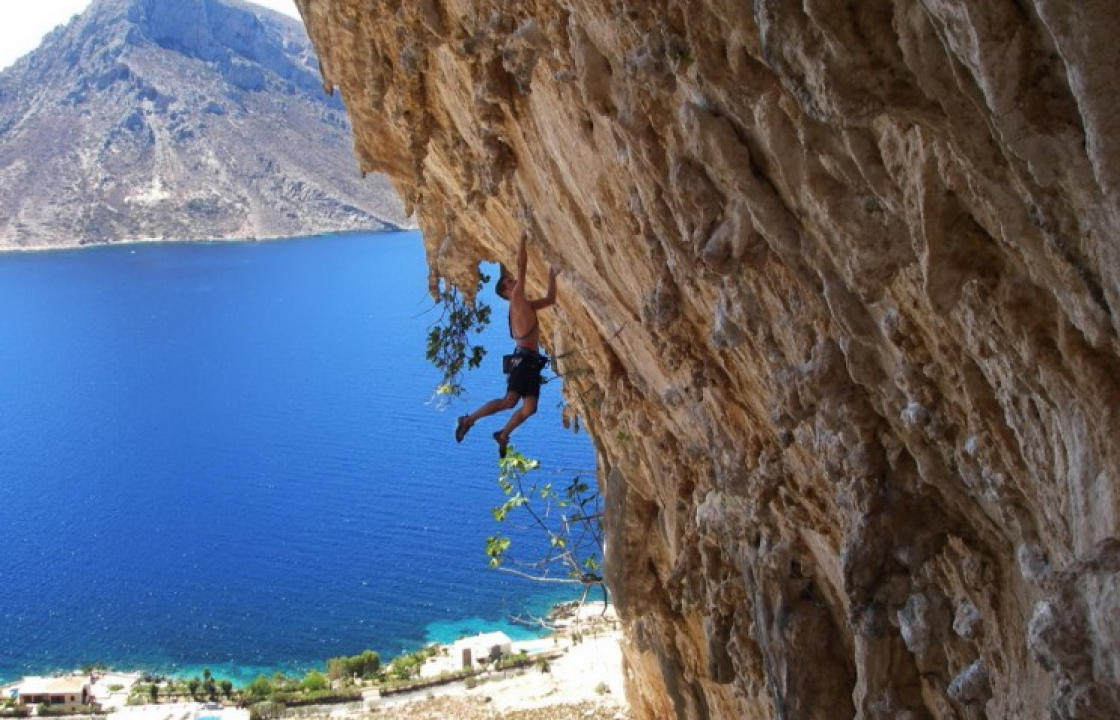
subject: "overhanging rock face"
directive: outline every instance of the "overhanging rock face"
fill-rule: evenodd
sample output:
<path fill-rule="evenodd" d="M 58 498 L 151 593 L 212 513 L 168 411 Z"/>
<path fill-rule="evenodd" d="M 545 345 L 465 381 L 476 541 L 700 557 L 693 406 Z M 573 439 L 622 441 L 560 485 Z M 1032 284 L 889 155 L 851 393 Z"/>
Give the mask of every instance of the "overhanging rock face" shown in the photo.
<path fill-rule="evenodd" d="M 596 439 L 609 511 L 611 585 L 627 625 L 628 690 L 640 718 L 1120 718 L 1120 234 L 1120 18 L 1111 2 L 965 0 L 916 2 L 581 0 L 297 0 L 321 58 L 326 85 L 338 87 L 350 109 L 363 168 L 389 173 L 422 221 L 432 273 L 470 287 L 479 259 L 510 259 L 521 232 L 529 234 L 533 285 L 543 288 L 545 262 L 561 267 L 560 306 L 544 318 L 547 341 L 569 375 L 567 399 L 586 419 Z"/>

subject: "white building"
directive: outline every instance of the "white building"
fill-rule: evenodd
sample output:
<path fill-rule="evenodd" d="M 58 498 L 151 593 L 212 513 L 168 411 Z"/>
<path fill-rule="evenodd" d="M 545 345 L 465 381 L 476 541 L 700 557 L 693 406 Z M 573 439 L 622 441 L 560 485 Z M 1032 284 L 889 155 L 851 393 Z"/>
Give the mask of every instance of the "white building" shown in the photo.
<path fill-rule="evenodd" d="M 452 644 L 450 654 L 452 658 L 461 658 L 461 667 L 468 670 L 481 661 L 493 661 L 510 654 L 512 650 L 512 641 L 505 633 L 498 631 L 461 639 Z"/>
<path fill-rule="evenodd" d="M 55 677 L 44 677 L 34 676 L 24 678 L 18 687 L 18 700 L 21 705 L 49 705 L 53 709 L 75 710 L 81 706 L 89 704 L 90 678 L 81 674 Z"/>

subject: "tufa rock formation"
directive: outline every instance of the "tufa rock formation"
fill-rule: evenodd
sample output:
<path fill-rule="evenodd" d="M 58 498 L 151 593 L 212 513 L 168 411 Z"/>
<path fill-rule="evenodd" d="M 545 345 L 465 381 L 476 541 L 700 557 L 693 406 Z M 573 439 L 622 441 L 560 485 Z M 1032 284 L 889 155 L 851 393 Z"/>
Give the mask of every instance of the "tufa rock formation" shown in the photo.
<path fill-rule="evenodd" d="M 0 249 L 152 238 L 183 239 L 290 236 L 337 230 L 376 229 L 409 223 L 397 196 L 383 176 L 361 182 L 343 105 L 323 95 L 315 56 L 300 22 L 258 7 L 229 0 L 97 0 L 86 12 L 49 34 L 40 47 L 0 74 Z"/>
<path fill-rule="evenodd" d="M 912 2 L 585 0 L 298 0 L 329 87 L 338 87 L 350 110 L 362 169 L 388 173 L 423 227 L 432 274 L 472 288 L 479 260 L 509 259 L 521 232 L 531 235 L 533 282 L 542 287 L 545 262 L 562 267 L 559 309 L 543 319 L 550 348 L 570 375 L 565 394 L 595 435 L 608 509 L 610 582 L 627 626 L 628 690 L 639 718 L 1120 718 L 1120 136 L 1120 20 L 1111 2 L 969 0 Z"/>

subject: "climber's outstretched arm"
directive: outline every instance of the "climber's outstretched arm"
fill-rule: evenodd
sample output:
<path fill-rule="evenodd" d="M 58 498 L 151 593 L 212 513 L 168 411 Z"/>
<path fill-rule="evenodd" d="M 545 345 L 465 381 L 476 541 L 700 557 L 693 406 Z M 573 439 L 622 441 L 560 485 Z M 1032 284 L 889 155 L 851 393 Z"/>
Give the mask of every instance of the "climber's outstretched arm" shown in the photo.
<path fill-rule="evenodd" d="M 531 304 L 534 310 L 539 310 L 550 306 L 554 304 L 556 299 L 556 279 L 558 272 L 555 268 L 550 267 L 549 276 L 549 283 L 546 295 L 542 298 L 532 301 Z"/>

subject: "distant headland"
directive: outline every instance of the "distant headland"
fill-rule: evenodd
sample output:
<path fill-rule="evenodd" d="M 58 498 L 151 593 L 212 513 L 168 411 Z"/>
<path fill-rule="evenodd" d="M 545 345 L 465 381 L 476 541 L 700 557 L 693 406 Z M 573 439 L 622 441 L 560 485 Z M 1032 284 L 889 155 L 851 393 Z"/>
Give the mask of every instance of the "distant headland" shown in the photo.
<path fill-rule="evenodd" d="M 415 227 L 387 179 L 373 175 L 363 178 L 354 155 L 348 120 L 343 103 L 323 91 L 315 55 L 299 21 L 251 4 L 225 1 L 160 3 L 149 0 L 96 0 L 86 11 L 47 36 L 40 47 L 0 73 L 0 250 L 49 248 L 115 242 L 289 237 L 340 231 L 367 231 Z"/>

